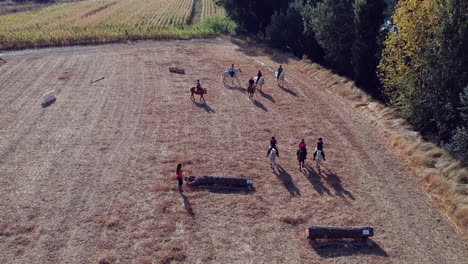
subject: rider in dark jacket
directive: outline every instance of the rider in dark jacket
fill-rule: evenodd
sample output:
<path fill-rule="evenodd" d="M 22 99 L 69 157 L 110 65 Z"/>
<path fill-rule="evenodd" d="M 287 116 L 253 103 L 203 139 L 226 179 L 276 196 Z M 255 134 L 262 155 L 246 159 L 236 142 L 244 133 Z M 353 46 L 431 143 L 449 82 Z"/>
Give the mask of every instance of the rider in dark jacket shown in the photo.
<path fill-rule="evenodd" d="M 281 74 L 283 71 L 282 65 L 280 65 L 277 71 L 277 79 L 279 79 Z"/>
<path fill-rule="evenodd" d="M 256 83 L 257 85 L 259 81 L 262 76 L 262 74 L 260 70 L 259 70 L 257 74 L 257 79 Z"/>
<path fill-rule="evenodd" d="M 200 85 L 200 80 L 197 80 L 196 86 L 197 92 L 200 92 L 202 88 L 201 83 Z"/>
<path fill-rule="evenodd" d="M 267 152 L 267 157 L 268 157 L 270 153 L 273 148 L 275 149 L 278 157 L 279 157 L 279 153 L 278 149 L 276 145 L 277 145 L 277 141 L 276 141 L 275 137 L 272 137 L 270 142 L 270 146 Z"/>
<path fill-rule="evenodd" d="M 325 153 L 323 149 L 323 139 L 320 137 L 318 140 L 316 149 L 321 151 L 322 155 L 324 161 L 326 161 L 325 157 Z M 314 160 L 316 155 L 316 154 L 314 151 Z"/>

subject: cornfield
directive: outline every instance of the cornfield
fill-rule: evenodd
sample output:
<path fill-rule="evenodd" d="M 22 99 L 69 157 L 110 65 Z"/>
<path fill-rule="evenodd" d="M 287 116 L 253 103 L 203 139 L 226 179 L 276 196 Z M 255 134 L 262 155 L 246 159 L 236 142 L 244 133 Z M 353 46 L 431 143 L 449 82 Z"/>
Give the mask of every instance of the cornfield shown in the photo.
<path fill-rule="evenodd" d="M 213 0 L 202 0 L 202 7 L 201 12 L 194 8 L 195 0 L 97 0 L 95 1 L 86 1 L 55 5 L 38 11 L 0 16 L 0 49 L 8 49 L 60 45 L 98 43 L 137 39 L 186 38 L 188 37 L 207 36 L 222 33 L 212 29 L 212 23 L 204 25 L 203 20 L 217 19 L 223 23 L 227 23 L 224 10 L 215 4 Z M 202 23 L 194 24 L 195 18 Z"/>

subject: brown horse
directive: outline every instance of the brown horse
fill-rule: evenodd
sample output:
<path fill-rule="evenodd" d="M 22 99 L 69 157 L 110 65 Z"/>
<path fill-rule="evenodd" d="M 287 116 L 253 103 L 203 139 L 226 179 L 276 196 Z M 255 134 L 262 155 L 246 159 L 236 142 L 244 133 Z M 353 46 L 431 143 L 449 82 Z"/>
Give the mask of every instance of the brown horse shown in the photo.
<path fill-rule="evenodd" d="M 194 94 L 196 94 L 200 95 L 200 101 L 204 100 L 203 101 L 205 104 L 205 100 L 203 95 L 208 93 L 206 88 L 201 88 L 201 89 L 199 92 L 196 87 L 191 87 L 190 89 L 191 95 L 191 99 L 195 100 L 194 99 Z"/>
<path fill-rule="evenodd" d="M 249 84 L 251 85 L 248 85 L 247 90 L 249 98 L 251 98 L 252 99 L 254 95 L 256 88 L 257 87 L 253 84 Z"/>

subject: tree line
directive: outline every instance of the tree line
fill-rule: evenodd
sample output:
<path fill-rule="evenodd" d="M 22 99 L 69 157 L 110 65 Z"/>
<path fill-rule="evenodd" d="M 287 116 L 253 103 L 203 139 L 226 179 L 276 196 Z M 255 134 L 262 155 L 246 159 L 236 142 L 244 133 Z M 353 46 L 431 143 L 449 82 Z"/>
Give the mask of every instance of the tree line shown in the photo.
<path fill-rule="evenodd" d="M 356 84 L 377 99 L 392 107 L 416 129 L 429 138 L 438 142 L 466 165 L 468 164 L 468 1 L 463 0 L 271 0 L 218 0 L 224 6 L 230 18 L 236 21 L 241 28 L 250 33 L 262 35 L 273 46 L 290 52 L 299 57 L 305 56 L 332 69 L 339 74 L 346 76 L 354 80 Z"/>

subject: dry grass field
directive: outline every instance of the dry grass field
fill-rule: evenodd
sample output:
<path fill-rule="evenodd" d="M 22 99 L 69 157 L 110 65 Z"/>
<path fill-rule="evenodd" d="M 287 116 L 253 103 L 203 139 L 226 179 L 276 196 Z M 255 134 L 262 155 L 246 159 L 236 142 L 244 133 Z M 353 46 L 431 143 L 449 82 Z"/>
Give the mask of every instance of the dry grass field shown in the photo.
<path fill-rule="evenodd" d="M 223 29 L 231 30 L 234 24 L 226 18 L 223 8 L 214 4 L 213 0 L 96 0 L 94 1 L 81 1 L 54 5 L 32 12 L 25 12 L 0 16 L 0 49 L 16 49 L 36 47 L 69 45 L 74 44 L 90 44 L 112 42 L 139 39 L 158 39 L 203 37 L 226 33 L 218 31 Z"/>
<path fill-rule="evenodd" d="M 442 213 L 414 178 L 408 164 L 394 150 L 388 131 L 366 110 L 336 93 L 337 87 L 346 87 L 349 83 L 339 81 L 330 72 L 316 68 L 313 74 L 286 56 L 268 52 L 261 48 L 247 48 L 240 40 L 220 38 L 208 40 L 167 41 L 18 51 L 1 54 L 6 63 L 0 64 L 0 250 L 0 263 L 350 263 L 465 263 L 468 257 L 468 248 L 456 226 Z M 318 249 L 311 246 L 303 234 L 310 225 L 353 226 L 374 226 L 375 232 L 375 248 L 331 247 Z M 238 176 L 253 178 L 255 191 L 250 193 L 219 189 L 193 190 L 185 186 L 182 194 L 177 191 L 175 168 L 181 162 L 186 175 Z M 309 157 L 307 170 L 299 171 L 295 153 L 298 141 L 304 137 L 310 150 L 319 136 L 324 138 L 327 157 L 324 173 L 318 174 Z M 254 102 L 247 98 L 245 83 L 260 68 L 266 80 L 262 93 L 256 93 Z M 221 84 L 221 73 L 232 63 L 242 68 L 241 87 Z M 278 138 L 280 152 L 279 165 L 273 172 L 265 155 L 271 136 Z M 198 78 L 208 90 L 205 104 L 190 100 L 189 89 Z M 285 67 L 286 83 L 284 89 L 274 85 L 272 75 L 280 63 Z M 57 91 L 57 102 L 46 108 L 41 108 L 41 95 L 53 88 Z M 186 75 L 169 73 L 168 68 L 174 66 L 185 68 Z"/>

